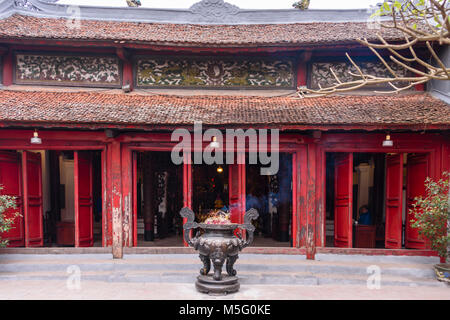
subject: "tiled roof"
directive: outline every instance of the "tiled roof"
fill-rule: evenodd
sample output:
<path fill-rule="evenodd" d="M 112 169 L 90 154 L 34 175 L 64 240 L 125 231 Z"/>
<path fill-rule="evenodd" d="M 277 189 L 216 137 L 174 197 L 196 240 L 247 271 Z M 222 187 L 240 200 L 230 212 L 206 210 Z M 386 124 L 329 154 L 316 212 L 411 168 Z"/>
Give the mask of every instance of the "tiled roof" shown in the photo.
<path fill-rule="evenodd" d="M 279 24 L 218 25 L 175 24 L 85 20 L 80 20 L 80 28 L 73 28 L 66 18 L 44 18 L 15 14 L 7 18 L 0 20 L 0 38 L 28 38 L 51 39 L 89 40 L 106 41 L 122 41 L 169 45 L 212 46 L 216 45 L 225 46 L 250 46 L 291 45 L 348 42 L 353 42 L 357 38 L 376 39 L 376 34 L 379 30 L 368 28 L 367 23 L 359 22 L 322 22 Z M 395 30 L 383 29 L 383 34 L 387 40 L 398 39 L 398 35 Z"/>
<path fill-rule="evenodd" d="M 359 95 L 347 96 L 334 96 L 302 99 L 294 97 L 204 96 L 188 96 L 158 95 L 135 93 L 130 94 L 87 91 L 71 92 L 44 90 L 38 88 L 31 90 L 0 90 L 0 123 L 35 123 L 95 125 L 99 127 L 134 125 L 151 128 L 156 125 L 165 126 L 192 125 L 195 121 L 202 121 L 204 125 L 256 125 L 281 126 L 300 125 L 326 127 L 353 125 L 362 127 L 373 126 L 403 125 L 409 127 L 425 124 L 431 127 L 450 128 L 450 105 L 425 93 L 390 96 Z"/>

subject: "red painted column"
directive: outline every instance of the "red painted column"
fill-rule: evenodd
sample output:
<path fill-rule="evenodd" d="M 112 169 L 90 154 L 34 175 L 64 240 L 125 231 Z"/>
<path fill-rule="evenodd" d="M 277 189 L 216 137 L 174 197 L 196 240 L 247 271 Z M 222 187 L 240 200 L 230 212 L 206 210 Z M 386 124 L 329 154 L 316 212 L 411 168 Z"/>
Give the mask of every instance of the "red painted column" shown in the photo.
<path fill-rule="evenodd" d="M 306 246 L 307 219 L 307 189 L 308 167 L 307 146 L 303 145 L 298 153 L 298 161 L 300 181 L 299 186 L 297 202 L 298 210 L 297 217 L 298 215 L 297 244 L 298 247 L 302 247 Z"/>
<path fill-rule="evenodd" d="M 116 53 L 117 55 L 121 60 L 123 64 L 122 71 L 122 86 L 130 85 L 130 91 L 132 91 L 134 87 L 133 78 L 133 64 L 131 60 L 129 52 L 125 49 L 125 48 L 121 47 L 116 49 Z"/>
<path fill-rule="evenodd" d="M 5 86 L 9 86 L 13 84 L 13 55 L 11 50 L 10 50 L 2 57 L 3 63 L 3 73 L 2 77 L 3 85 Z"/>
<path fill-rule="evenodd" d="M 130 85 L 130 88 L 131 92 L 134 88 L 133 77 L 133 65 L 131 61 L 128 60 L 123 62 L 123 86 L 128 85 Z"/>
<path fill-rule="evenodd" d="M 122 183 L 121 174 L 122 176 L 121 167 L 121 147 L 120 142 L 114 141 L 110 144 L 111 152 L 110 156 L 111 166 L 111 190 L 109 190 L 110 194 L 112 214 L 112 248 L 113 258 L 119 259 L 123 258 L 123 228 L 122 224 L 123 220 L 122 211 Z"/>
<path fill-rule="evenodd" d="M 315 181 L 316 191 L 316 204 L 315 227 L 315 245 L 321 247 L 325 246 L 325 209 L 324 205 L 325 183 L 325 174 L 326 166 L 325 155 L 322 149 L 317 145 L 316 152 L 316 177 Z"/>
<path fill-rule="evenodd" d="M 183 168 L 183 207 L 188 207 L 192 209 L 192 172 L 191 157 L 191 153 L 185 153 L 184 155 Z M 183 225 L 187 222 L 186 218 L 183 218 Z M 186 247 L 189 245 L 183 240 L 184 246 Z M 184 229 L 183 231 L 183 238 L 184 240 Z"/>
<path fill-rule="evenodd" d="M 317 145 L 312 143 L 308 145 L 308 158 L 307 187 L 307 205 L 306 203 L 307 210 L 306 221 L 307 225 L 306 232 L 306 253 L 307 259 L 311 259 L 314 260 L 316 251 L 315 234 L 316 202 L 317 204 L 316 193 L 316 153 Z"/>
<path fill-rule="evenodd" d="M 312 52 L 310 51 L 306 51 L 301 54 L 301 55 L 298 61 L 297 70 L 297 87 L 304 86 L 308 85 L 307 84 L 308 62 L 309 64 L 310 58 L 311 60 Z"/>
<path fill-rule="evenodd" d="M 132 192 L 133 188 L 132 183 L 133 178 L 132 165 L 132 153 L 130 149 L 125 146 L 121 147 L 121 154 L 122 190 L 123 216 L 122 220 L 123 234 L 123 246 L 133 246 L 133 201 Z"/>

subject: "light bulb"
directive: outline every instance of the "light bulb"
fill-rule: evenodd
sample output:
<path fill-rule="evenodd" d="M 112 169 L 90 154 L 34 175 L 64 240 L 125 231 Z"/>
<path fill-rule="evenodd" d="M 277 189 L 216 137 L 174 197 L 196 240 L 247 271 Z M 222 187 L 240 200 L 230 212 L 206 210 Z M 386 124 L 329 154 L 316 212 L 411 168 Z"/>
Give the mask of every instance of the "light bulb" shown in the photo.
<path fill-rule="evenodd" d="M 210 148 L 219 148 L 220 146 L 219 142 L 217 142 L 217 139 L 214 135 L 213 140 L 210 144 L 209 143 Z"/>
<path fill-rule="evenodd" d="M 41 138 L 39 138 L 37 130 L 35 130 L 34 134 L 33 132 L 33 136 L 30 140 L 30 143 L 33 144 L 42 144 L 42 142 Z"/>
<path fill-rule="evenodd" d="M 393 142 L 390 138 L 390 136 L 391 135 L 387 134 L 385 139 L 382 144 L 383 147 L 391 147 L 393 146 Z"/>

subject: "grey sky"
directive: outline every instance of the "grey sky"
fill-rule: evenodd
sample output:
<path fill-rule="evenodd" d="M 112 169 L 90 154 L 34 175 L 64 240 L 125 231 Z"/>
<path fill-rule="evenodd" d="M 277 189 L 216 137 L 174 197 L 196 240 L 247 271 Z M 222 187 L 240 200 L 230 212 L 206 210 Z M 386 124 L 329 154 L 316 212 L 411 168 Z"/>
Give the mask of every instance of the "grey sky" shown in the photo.
<path fill-rule="evenodd" d="M 383 1 L 381 0 L 311 0 L 310 5 L 310 9 L 340 9 L 363 8 L 368 8 L 372 5 Z M 226 1 L 243 9 L 291 9 L 295 0 L 226 0 Z M 141 0 L 142 7 L 165 8 L 187 8 L 200 0 Z M 126 6 L 126 0 L 60 0 L 59 3 L 66 4 L 72 4 L 96 6 Z"/>

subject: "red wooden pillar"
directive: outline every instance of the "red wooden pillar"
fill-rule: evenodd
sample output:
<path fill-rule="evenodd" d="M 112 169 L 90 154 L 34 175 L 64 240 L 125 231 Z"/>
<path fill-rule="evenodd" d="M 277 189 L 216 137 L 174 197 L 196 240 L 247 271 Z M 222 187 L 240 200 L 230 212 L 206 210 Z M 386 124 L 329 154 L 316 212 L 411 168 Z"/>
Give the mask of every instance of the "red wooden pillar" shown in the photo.
<path fill-rule="evenodd" d="M 130 55 L 125 48 L 117 48 L 116 51 L 117 55 L 121 60 L 123 64 L 122 71 L 122 86 L 130 85 L 129 86 L 130 91 L 132 91 L 134 87 L 133 76 L 133 64 L 130 58 Z"/>
<path fill-rule="evenodd" d="M 306 246 L 307 220 L 307 192 L 308 170 L 308 150 L 306 145 L 301 146 L 300 150 L 297 154 L 297 158 L 299 171 L 298 175 L 300 180 L 298 193 L 297 204 L 298 209 L 297 216 L 298 221 L 297 234 L 297 246 L 302 247 Z"/>
<path fill-rule="evenodd" d="M 315 236 L 316 201 L 316 148 L 317 150 L 316 144 L 308 144 L 308 159 L 307 186 L 306 221 L 307 225 L 306 230 L 306 253 L 307 259 L 314 259 L 316 251 Z"/>
<path fill-rule="evenodd" d="M 130 149 L 125 146 L 121 147 L 121 157 L 122 187 L 122 199 L 123 207 L 122 211 L 123 217 L 122 216 L 123 236 L 123 246 L 132 246 L 133 242 L 133 216 L 132 189 L 133 191 L 132 182 L 133 175 L 132 170 L 132 153 Z"/>
<path fill-rule="evenodd" d="M 312 51 L 304 51 L 298 60 L 297 71 L 297 87 L 304 86 L 308 85 L 307 84 L 307 74 L 308 64 L 310 60 L 312 55 Z"/>
<path fill-rule="evenodd" d="M 325 177 L 326 167 L 325 154 L 320 146 L 317 146 L 316 151 L 316 177 L 315 181 L 316 191 L 316 201 L 315 240 L 316 246 L 323 247 L 325 246 L 325 230 L 326 226 L 325 207 Z"/>
<path fill-rule="evenodd" d="M 13 55 L 11 50 L 8 50 L 4 56 L 2 57 L 3 63 L 3 72 L 2 81 L 4 86 L 9 86 L 13 84 Z"/>
<path fill-rule="evenodd" d="M 111 149 L 110 157 L 111 169 L 111 186 L 110 193 L 112 217 L 112 248 L 113 258 L 117 258 L 119 259 L 123 258 L 123 230 L 122 199 L 121 158 L 121 144 L 117 141 L 112 141 L 109 146 Z"/>
<path fill-rule="evenodd" d="M 183 207 L 188 207 L 192 209 L 192 174 L 191 153 L 186 153 L 185 152 L 183 156 L 184 157 L 183 164 Z M 183 218 L 183 225 L 187 222 L 186 218 Z M 183 240 L 184 246 L 186 247 L 189 245 Z M 183 238 L 184 240 L 184 229 L 183 231 Z"/>
<path fill-rule="evenodd" d="M 129 85 L 130 87 L 130 91 L 132 91 L 134 86 L 133 83 L 133 67 L 132 62 L 128 61 L 125 61 L 123 64 L 123 86 Z"/>

